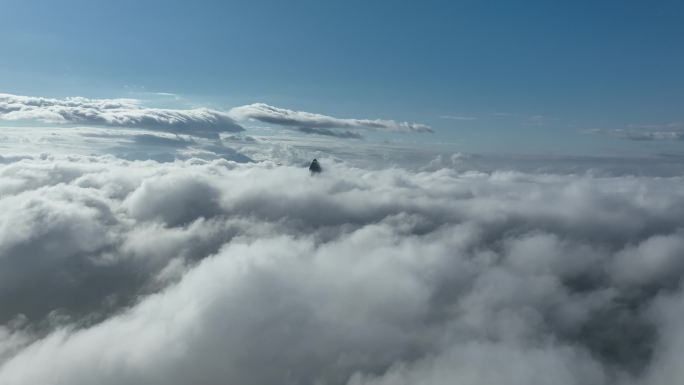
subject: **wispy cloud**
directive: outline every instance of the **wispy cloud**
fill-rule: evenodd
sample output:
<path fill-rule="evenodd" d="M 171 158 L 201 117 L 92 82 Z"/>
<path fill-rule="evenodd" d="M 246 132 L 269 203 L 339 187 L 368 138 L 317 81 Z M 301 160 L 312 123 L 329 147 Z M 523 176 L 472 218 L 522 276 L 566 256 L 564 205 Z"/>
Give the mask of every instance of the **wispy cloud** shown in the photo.
<path fill-rule="evenodd" d="M 289 127 L 294 127 L 303 132 L 327 135 L 334 134 L 334 129 L 363 129 L 388 132 L 409 133 L 430 133 L 434 131 L 428 126 L 424 124 L 380 119 L 358 119 L 338 118 L 315 113 L 291 110 L 272 106 L 262 103 L 255 103 L 234 108 L 230 110 L 230 116 L 237 120 L 252 119 L 267 123 Z M 322 129 L 328 130 L 323 133 Z"/>
<path fill-rule="evenodd" d="M 478 119 L 477 117 L 469 116 L 465 116 L 447 115 L 443 115 L 439 117 L 442 119 L 450 120 L 467 121 L 473 121 Z"/>
<path fill-rule="evenodd" d="M 546 122 L 547 118 L 545 116 L 541 115 L 533 115 L 527 118 L 528 122 L 528 123 L 532 125 L 542 125 Z"/>
<path fill-rule="evenodd" d="M 245 130 L 233 120 L 228 113 L 204 108 L 186 109 L 188 110 L 172 109 L 148 108 L 141 105 L 137 99 L 91 99 L 79 97 L 73 97 L 61 99 L 21 96 L 9 94 L 0 94 L 0 120 L 24 120 L 63 124 L 74 124 L 116 127 L 139 128 L 209 137 L 216 137 L 221 132 L 237 132 Z"/>
<path fill-rule="evenodd" d="M 352 138 L 355 139 L 362 139 L 363 137 L 359 134 L 355 132 L 346 130 L 344 131 L 337 131 L 324 128 L 299 127 L 297 131 L 308 134 L 314 134 L 334 137 L 348 139 Z"/>
<path fill-rule="evenodd" d="M 551 121 L 558 121 L 558 118 L 549 117 L 541 114 L 515 113 L 506 112 L 496 112 L 491 114 L 492 117 L 510 120 L 518 122 L 528 126 L 541 126 L 545 125 Z"/>
<path fill-rule="evenodd" d="M 634 141 L 684 141 L 684 123 L 673 122 L 666 124 L 629 125 L 625 128 L 603 129 L 599 129 L 587 130 L 586 132 L 598 134 L 604 134 L 618 139 Z"/>
<path fill-rule="evenodd" d="M 651 131 L 643 132 L 623 130 L 613 130 L 610 134 L 615 137 L 620 139 L 636 141 L 679 141 L 684 140 L 684 131 Z"/>

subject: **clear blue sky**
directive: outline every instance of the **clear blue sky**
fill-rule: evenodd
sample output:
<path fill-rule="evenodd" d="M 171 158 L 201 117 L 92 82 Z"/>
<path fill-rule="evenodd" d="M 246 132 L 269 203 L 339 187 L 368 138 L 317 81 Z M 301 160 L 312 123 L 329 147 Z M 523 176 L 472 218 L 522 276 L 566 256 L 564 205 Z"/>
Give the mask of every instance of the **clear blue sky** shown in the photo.
<path fill-rule="evenodd" d="M 358 0 L 332 1 L 311 0 L 191 1 L 4 0 L 0 14 L 0 92 L 37 96 L 127 97 L 137 92 L 169 92 L 183 95 L 186 100 L 220 109 L 255 102 L 345 117 L 389 118 L 430 124 L 438 133 L 419 140 L 456 142 L 482 150 L 524 152 L 572 152 L 631 151 L 644 148 L 677 152 L 684 142 L 633 142 L 582 132 L 594 129 L 677 129 L 684 118 L 684 1 L 385 1 Z"/>

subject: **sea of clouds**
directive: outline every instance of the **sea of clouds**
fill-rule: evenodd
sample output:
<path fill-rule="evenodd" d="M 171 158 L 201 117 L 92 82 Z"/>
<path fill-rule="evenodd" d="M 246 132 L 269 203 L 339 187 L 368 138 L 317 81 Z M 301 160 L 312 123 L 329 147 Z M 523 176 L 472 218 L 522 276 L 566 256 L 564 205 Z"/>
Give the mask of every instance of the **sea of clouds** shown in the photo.
<path fill-rule="evenodd" d="M 0 273 L 0 385 L 86 384 L 395 385 L 487 384 L 670 385 L 684 376 L 680 362 L 684 347 L 684 160 L 676 154 L 659 153 L 648 158 L 494 155 L 455 152 L 440 144 L 361 140 L 360 130 L 413 133 L 431 132 L 427 125 L 378 119 L 345 119 L 256 103 L 229 110 L 148 108 L 130 99 L 40 98 L 0 94 Z M 312 177 L 306 168 L 313 157 L 319 158 L 325 172 Z M 271 124 L 271 129 L 245 128 L 236 122 Z"/>
<path fill-rule="evenodd" d="M 281 384 L 582 384 L 674 384 L 684 375 L 680 362 L 684 349 L 684 298 L 681 286 L 684 267 L 684 177 L 579 172 L 501 171 L 465 171 L 463 156 L 441 157 L 421 167 L 365 167 L 342 160 L 322 157 L 323 174 L 311 177 L 301 159 L 275 147 L 267 152 L 247 152 L 251 161 L 239 163 L 225 157 L 195 157 L 191 151 L 171 161 L 125 159 L 117 155 L 17 154 L 0 158 L 0 384 Z"/>

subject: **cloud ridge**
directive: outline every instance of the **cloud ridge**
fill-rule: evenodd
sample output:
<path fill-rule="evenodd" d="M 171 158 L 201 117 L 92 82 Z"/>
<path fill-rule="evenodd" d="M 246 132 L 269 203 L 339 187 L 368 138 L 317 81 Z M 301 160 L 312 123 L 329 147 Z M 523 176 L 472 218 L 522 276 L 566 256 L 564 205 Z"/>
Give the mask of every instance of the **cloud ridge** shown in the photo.
<path fill-rule="evenodd" d="M 297 111 L 273 106 L 263 103 L 254 103 L 252 104 L 236 107 L 230 110 L 230 115 L 237 120 L 254 119 L 262 122 L 284 126 L 310 130 L 319 129 L 365 129 L 379 131 L 401 133 L 430 133 L 434 131 L 428 126 L 424 124 L 407 122 L 398 122 L 393 120 L 373 119 L 352 119 L 338 118 L 311 112 Z"/>
<path fill-rule="evenodd" d="M 79 97 L 72 97 L 61 99 L 21 96 L 9 94 L 0 94 L 0 120 L 25 120 L 49 123 L 104 126 L 111 127 L 140 128 L 199 136 L 216 136 L 221 132 L 237 132 L 245 130 L 226 113 L 205 108 L 199 108 L 184 110 L 172 109 L 150 108 L 141 106 L 139 101 L 134 99 L 91 99 Z"/>

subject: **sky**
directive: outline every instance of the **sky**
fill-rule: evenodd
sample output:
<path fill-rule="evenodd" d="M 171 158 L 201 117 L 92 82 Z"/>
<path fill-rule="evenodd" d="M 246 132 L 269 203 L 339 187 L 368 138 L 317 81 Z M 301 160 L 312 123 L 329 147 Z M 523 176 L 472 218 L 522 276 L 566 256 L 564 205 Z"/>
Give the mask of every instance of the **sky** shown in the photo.
<path fill-rule="evenodd" d="M 682 382 L 684 349 L 684 75 L 684 3 L 672 1 L 334 1 L 0 1 L 0 385 L 107 385 L 417 385 L 669 385 Z M 308 170 L 315 157 L 322 172 Z"/>
<path fill-rule="evenodd" d="M 434 135 L 389 136 L 371 134 L 370 139 L 441 145 L 460 151 L 485 153 L 601 155 L 628 156 L 683 152 L 679 139 L 683 129 L 684 75 L 684 27 L 680 21 L 684 6 L 680 1 L 575 1 L 571 2 L 445 1 L 193 1 L 63 1 L 5 0 L 0 18 L 0 43 L 3 47 L 0 65 L 0 90 L 10 94 L 47 97 L 136 98 L 155 106 L 183 108 L 201 106 L 223 111 L 257 102 L 294 110 L 347 118 L 377 118 L 416 122 L 434 127 Z"/>

